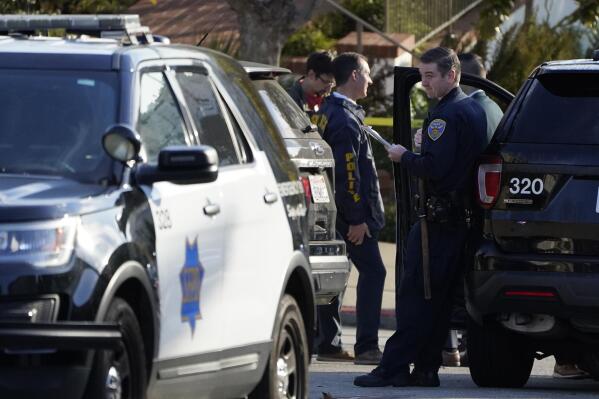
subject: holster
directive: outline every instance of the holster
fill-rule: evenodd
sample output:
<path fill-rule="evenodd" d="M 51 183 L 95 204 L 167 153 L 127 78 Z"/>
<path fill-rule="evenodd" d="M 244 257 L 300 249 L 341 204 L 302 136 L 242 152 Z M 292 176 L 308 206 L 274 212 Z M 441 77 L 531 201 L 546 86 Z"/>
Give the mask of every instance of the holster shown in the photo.
<path fill-rule="evenodd" d="M 445 223 L 456 224 L 460 222 L 466 221 L 468 212 L 467 211 L 462 200 L 457 193 L 454 192 L 442 195 L 429 195 L 426 201 L 426 209 L 427 221 L 435 223 Z"/>

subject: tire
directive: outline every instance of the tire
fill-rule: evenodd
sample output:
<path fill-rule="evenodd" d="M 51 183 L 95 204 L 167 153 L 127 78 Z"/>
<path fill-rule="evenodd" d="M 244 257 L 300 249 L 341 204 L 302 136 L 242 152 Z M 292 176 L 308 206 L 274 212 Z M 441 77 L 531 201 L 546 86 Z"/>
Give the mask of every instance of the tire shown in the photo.
<path fill-rule="evenodd" d="M 481 326 L 470 319 L 468 327 L 467 349 L 470 374 L 474 382 L 481 387 L 495 387 L 518 388 L 524 386 L 529 379 L 534 359 L 534 353 L 528 349 L 522 337 L 505 329 L 495 323 L 488 323 Z"/>
<path fill-rule="evenodd" d="M 596 380 L 599 380 L 599 351 L 595 348 L 588 350 L 584 352 L 580 361 L 580 364 L 577 364 L 578 367 L 590 374 L 591 377 Z"/>
<path fill-rule="evenodd" d="M 98 399 L 142 399 L 146 397 L 147 380 L 145 355 L 142 334 L 135 314 L 127 302 L 119 298 L 114 298 L 107 311 L 105 321 L 118 323 L 122 333 L 122 342 L 120 348 L 116 350 L 100 350 L 96 352 L 93 362 L 92 368 L 87 387 L 85 398 Z"/>
<path fill-rule="evenodd" d="M 306 330 L 300 310 L 294 298 L 286 294 L 280 302 L 275 323 L 273 345 L 265 372 L 260 382 L 249 396 L 250 399 L 307 399 L 308 393 L 308 370 L 309 354 Z"/>

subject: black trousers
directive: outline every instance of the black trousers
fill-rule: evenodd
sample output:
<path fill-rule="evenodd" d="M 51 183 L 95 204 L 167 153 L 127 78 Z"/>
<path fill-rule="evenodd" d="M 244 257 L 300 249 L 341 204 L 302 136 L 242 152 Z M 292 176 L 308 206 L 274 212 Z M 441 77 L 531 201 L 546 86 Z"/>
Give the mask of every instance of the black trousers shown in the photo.
<path fill-rule="evenodd" d="M 431 289 L 432 300 L 424 300 L 422 268 L 421 236 L 420 221 L 412 226 L 408 236 L 406 256 L 396 299 L 397 330 L 387 341 L 380 365 L 389 375 L 409 372 L 409 366 L 412 362 L 419 371 L 438 371 L 442 361 L 441 354 L 448 332 L 452 305 L 452 294 L 456 279 L 459 274 L 459 266 L 466 235 L 466 225 L 457 225 L 429 223 L 429 234 Z"/>
<path fill-rule="evenodd" d="M 362 245 L 355 245 L 347 240 L 348 226 L 338 220 L 337 225 L 338 232 L 346 242 L 348 255 L 359 274 L 357 286 L 356 311 L 356 343 L 353 351 L 358 355 L 372 349 L 378 349 L 378 331 L 380 324 L 380 315 L 386 270 L 382 260 L 378 243 L 378 232 L 372 230 L 371 237 L 365 237 Z M 329 353 L 341 350 L 341 326 L 339 322 L 339 302 L 328 305 L 318 306 L 319 328 L 317 353 Z"/>

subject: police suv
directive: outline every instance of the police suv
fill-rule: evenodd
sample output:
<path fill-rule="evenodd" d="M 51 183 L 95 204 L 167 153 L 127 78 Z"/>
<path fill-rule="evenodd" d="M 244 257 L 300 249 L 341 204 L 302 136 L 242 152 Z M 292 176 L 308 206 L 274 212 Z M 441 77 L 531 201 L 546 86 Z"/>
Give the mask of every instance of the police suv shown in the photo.
<path fill-rule="evenodd" d="M 305 196 L 295 165 L 291 162 L 274 123 L 243 68 L 231 58 L 211 50 L 169 44 L 140 25 L 137 16 L 1 16 L 0 25 L 0 84 L 3 100 L 0 109 L 0 397 L 123 398 L 231 398 L 248 396 L 258 398 L 306 398 L 308 365 L 314 326 L 314 290 L 309 261 Z M 49 30 L 65 34 L 59 38 L 36 36 Z"/>
<path fill-rule="evenodd" d="M 345 242 L 336 235 L 336 219 L 337 211 L 334 194 L 334 158 L 331 148 L 321 137 L 316 126 L 312 124 L 306 114 L 287 93 L 275 78 L 291 74 L 289 69 L 254 63 L 241 62 L 271 114 L 285 143 L 289 155 L 298 168 L 306 197 L 309 236 L 310 262 L 314 279 L 316 300 L 317 304 L 327 304 L 344 292 L 350 272 L 350 264 L 346 252 Z"/>
<path fill-rule="evenodd" d="M 478 205 L 472 218 L 473 231 L 468 244 L 470 256 L 465 259 L 466 275 L 466 303 L 470 319 L 467 340 L 470 374 L 478 386 L 522 387 L 529 378 L 534 359 L 554 355 L 589 372 L 592 377 L 599 379 L 599 174 L 599 51 L 595 51 L 593 59 L 547 62 L 536 68 L 515 96 L 488 81 L 465 75 L 461 82 L 484 90 L 507 109 L 475 172 L 475 199 Z M 400 116 L 400 109 L 406 106 L 410 88 L 418 79 L 412 70 L 397 70 L 397 119 L 401 121 L 396 132 L 396 140 L 410 145 L 409 117 Z M 397 190 L 409 204 L 410 186 L 404 183 Z M 409 224 L 410 215 L 406 208 L 400 217 L 404 224 Z"/>

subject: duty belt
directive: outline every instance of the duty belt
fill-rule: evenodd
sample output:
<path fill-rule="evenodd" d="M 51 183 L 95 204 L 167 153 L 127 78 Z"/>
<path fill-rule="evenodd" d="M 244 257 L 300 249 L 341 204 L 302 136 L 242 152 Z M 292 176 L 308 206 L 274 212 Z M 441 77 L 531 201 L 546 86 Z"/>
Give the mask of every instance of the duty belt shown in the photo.
<path fill-rule="evenodd" d="M 441 196 L 431 195 L 426 199 L 426 216 L 428 221 L 435 223 L 457 223 L 465 220 L 467 213 L 461 201 L 454 195 L 445 195 Z"/>

